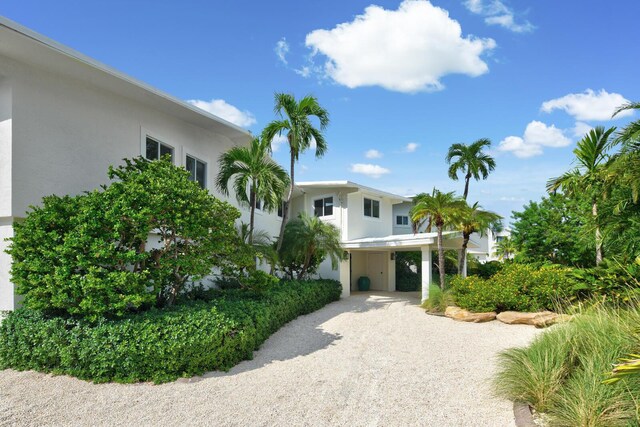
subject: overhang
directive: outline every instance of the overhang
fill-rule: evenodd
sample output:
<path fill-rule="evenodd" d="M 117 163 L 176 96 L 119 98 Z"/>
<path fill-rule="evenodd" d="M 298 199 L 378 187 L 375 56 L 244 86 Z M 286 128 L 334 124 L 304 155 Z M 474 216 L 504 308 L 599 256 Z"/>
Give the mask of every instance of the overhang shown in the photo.
<path fill-rule="evenodd" d="M 296 185 L 297 188 L 302 194 L 308 190 L 319 189 L 344 189 L 352 192 L 361 191 L 384 198 L 390 199 L 392 204 L 396 204 L 404 202 L 411 202 L 413 199 L 402 196 L 370 187 L 346 180 L 339 180 L 335 181 L 319 181 L 297 182 Z"/>
<path fill-rule="evenodd" d="M 437 233 L 421 233 L 411 234 L 393 235 L 382 237 L 374 237 L 355 239 L 341 242 L 341 246 L 345 249 L 350 250 L 384 249 L 403 250 L 417 250 L 426 246 L 437 246 Z M 443 247 L 446 249 L 459 249 L 462 247 L 463 237 L 461 232 L 451 231 L 443 232 Z M 470 239 L 468 243 L 468 248 L 479 248 L 478 243 Z"/>

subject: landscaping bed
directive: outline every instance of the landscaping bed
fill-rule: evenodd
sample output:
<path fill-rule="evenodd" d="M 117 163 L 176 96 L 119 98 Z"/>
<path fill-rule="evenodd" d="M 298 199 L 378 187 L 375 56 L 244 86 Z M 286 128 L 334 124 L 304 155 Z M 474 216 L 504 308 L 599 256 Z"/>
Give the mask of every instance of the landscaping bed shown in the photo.
<path fill-rule="evenodd" d="M 253 353 L 271 334 L 296 317 L 315 311 L 340 297 L 340 283 L 329 280 L 284 281 L 259 293 L 241 290 L 231 290 L 211 293 L 207 300 L 191 301 L 168 308 L 152 310 L 118 319 L 101 319 L 93 322 L 68 316 L 48 316 L 39 311 L 25 308 L 10 313 L 0 326 L 0 369 L 32 370 L 70 375 L 95 382 L 128 382 L 151 381 L 158 383 L 198 375 L 210 370 L 227 370 L 242 360 L 251 359 Z"/>

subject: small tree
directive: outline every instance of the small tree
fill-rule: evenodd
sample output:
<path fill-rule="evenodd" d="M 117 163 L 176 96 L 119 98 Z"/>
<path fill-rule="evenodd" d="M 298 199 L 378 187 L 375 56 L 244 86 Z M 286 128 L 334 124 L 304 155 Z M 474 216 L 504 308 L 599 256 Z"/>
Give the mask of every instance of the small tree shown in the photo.
<path fill-rule="evenodd" d="M 331 259 L 332 267 L 337 269 L 339 261 L 343 259 L 344 251 L 340 245 L 340 232 L 334 225 L 324 222 L 316 217 L 301 213 L 298 218 L 289 222 L 286 227 L 282 247 L 280 251 L 283 268 L 291 277 L 296 272 L 298 279 L 302 279 L 314 271 L 327 256 Z"/>
<path fill-rule="evenodd" d="M 116 316 L 154 304 L 160 306 L 172 304 L 187 282 L 199 280 L 211 273 L 213 266 L 228 271 L 236 269 L 239 262 L 244 264 L 244 253 L 236 251 L 239 240 L 233 224 L 240 214 L 232 206 L 215 198 L 189 179 L 189 172 L 172 165 L 168 159 L 151 162 L 142 158 L 135 158 L 116 168 L 110 167 L 108 175 L 114 182 L 97 190 L 75 197 L 46 197 L 41 207 L 34 207 L 23 222 L 16 223 L 9 253 L 13 256 L 12 277 L 18 292 L 25 296 L 25 304 L 32 308 L 97 318 L 105 315 Z"/>
<path fill-rule="evenodd" d="M 463 210 L 462 214 L 459 219 L 457 226 L 463 235 L 463 241 L 462 248 L 460 251 L 458 261 L 458 273 L 465 277 L 464 270 L 464 266 L 466 262 L 467 249 L 471 234 L 478 232 L 482 235 L 484 235 L 485 231 L 500 220 L 502 217 L 494 212 L 482 210 L 481 205 L 480 207 L 477 202 Z"/>

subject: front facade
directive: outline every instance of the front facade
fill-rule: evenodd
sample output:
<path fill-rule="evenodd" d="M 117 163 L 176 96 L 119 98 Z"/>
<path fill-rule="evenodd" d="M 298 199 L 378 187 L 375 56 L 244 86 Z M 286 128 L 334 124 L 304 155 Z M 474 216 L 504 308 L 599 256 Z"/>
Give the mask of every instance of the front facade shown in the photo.
<path fill-rule="evenodd" d="M 21 301 L 10 280 L 11 257 L 4 252 L 13 233 L 13 224 L 25 216 L 30 206 L 38 205 L 46 195 L 74 195 L 106 184 L 108 166 L 122 164 L 122 159 L 140 156 L 155 160 L 163 155 L 170 155 L 174 164 L 190 170 L 193 179 L 216 196 L 240 208 L 242 221 L 248 222 L 248 211 L 239 206 L 234 197 L 228 198 L 216 192 L 214 185 L 219 155 L 234 146 L 248 144 L 252 137 L 247 131 L 133 79 L 0 16 L 0 311 L 14 309 Z M 343 297 L 357 289 L 358 277 L 367 276 L 371 281 L 371 290 L 395 291 L 395 252 L 415 249 L 423 253 L 423 284 L 431 282 L 431 252 L 435 243 L 435 233 L 412 234 L 406 215 L 398 221 L 396 209 L 410 205 L 411 199 L 346 181 L 298 182 L 291 208 L 292 217 L 304 212 L 336 225 L 341 233 L 341 242 L 348 256 L 335 271 L 327 260 L 320 267 L 319 276 L 339 280 L 343 286 Z M 256 211 L 256 227 L 273 236 L 278 235 L 282 219 L 277 214 Z M 460 248 L 460 234 L 448 232 L 446 242 L 447 248 Z M 423 298 L 428 298 L 428 285 L 423 287 Z"/>

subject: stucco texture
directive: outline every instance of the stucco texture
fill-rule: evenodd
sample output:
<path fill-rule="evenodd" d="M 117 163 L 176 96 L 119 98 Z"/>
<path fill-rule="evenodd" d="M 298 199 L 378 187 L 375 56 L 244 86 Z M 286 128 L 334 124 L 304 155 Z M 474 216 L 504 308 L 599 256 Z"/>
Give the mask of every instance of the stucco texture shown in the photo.
<path fill-rule="evenodd" d="M 355 426 L 514 426 L 512 403 L 492 397 L 489 382 L 495 367 L 495 355 L 503 348 L 526 345 L 537 332 L 533 327 L 507 325 L 497 322 L 482 324 L 457 323 L 449 319 L 427 315 L 417 305 L 417 295 L 383 293 L 375 295 L 356 294 L 288 324 L 270 338 L 255 355 L 253 360 L 241 363 L 227 373 L 216 372 L 200 377 L 157 386 L 149 384 L 128 385 L 112 384 L 95 385 L 69 377 L 8 370 L 0 372 L 0 425 L 201 425 L 258 426 L 286 425 Z"/>

